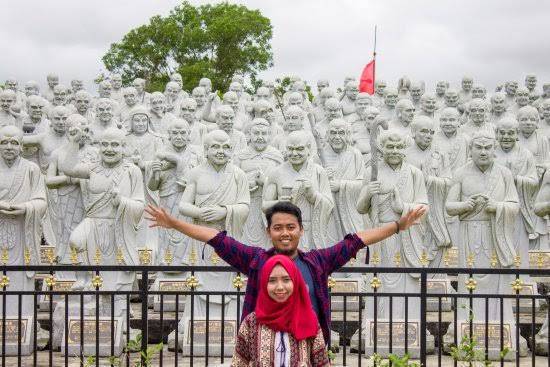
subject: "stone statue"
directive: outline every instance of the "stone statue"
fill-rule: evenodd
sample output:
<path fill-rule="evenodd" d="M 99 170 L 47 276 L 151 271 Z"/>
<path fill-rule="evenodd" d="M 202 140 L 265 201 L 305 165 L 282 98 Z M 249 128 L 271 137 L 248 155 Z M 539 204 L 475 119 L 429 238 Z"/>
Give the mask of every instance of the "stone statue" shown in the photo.
<path fill-rule="evenodd" d="M 112 87 L 111 92 L 111 96 L 110 98 L 114 100 L 118 103 L 121 104 L 123 101 L 123 90 L 122 86 L 123 84 L 121 75 L 117 73 L 115 73 L 111 75 L 110 79 L 111 87 Z"/>
<path fill-rule="evenodd" d="M 37 165 L 21 157 L 23 134 L 21 130 L 14 126 L 0 127 L 0 234 L 1 238 L 0 249 L 2 261 L 7 265 L 38 265 L 40 261 L 41 219 L 46 209 L 46 198 L 44 188 L 44 179 Z M 17 272 L 7 272 L 10 282 L 7 290 L 28 291 L 35 291 L 34 272 L 26 271 Z M 6 315 L 17 317 L 18 313 L 18 296 L 6 296 Z M 22 316 L 33 316 L 34 310 L 31 296 L 23 296 L 21 300 Z M 3 307 L 0 303 L 0 313 Z"/>
<path fill-rule="evenodd" d="M 547 137 L 549 140 L 550 138 L 550 99 L 546 99 L 541 102 L 540 106 L 540 110 L 542 110 L 542 118 L 544 120 L 540 122 L 539 129 L 540 133 Z"/>
<path fill-rule="evenodd" d="M 206 90 L 202 87 L 195 87 L 192 91 L 191 96 L 195 101 L 197 105 L 196 111 L 196 115 L 198 120 L 203 120 L 204 109 L 206 108 L 207 98 L 209 102 L 211 97 L 213 101 L 212 103 L 218 105 L 215 101 L 219 100 L 215 94 L 210 95 L 209 93 L 207 96 Z M 207 126 L 210 131 L 216 128 L 215 124 L 210 124 L 212 125 Z"/>
<path fill-rule="evenodd" d="M 464 76 L 461 81 L 461 89 L 459 93 L 459 95 L 460 103 L 463 104 L 470 101 L 472 98 L 472 93 L 473 81 L 472 77 L 468 76 Z"/>
<path fill-rule="evenodd" d="M 239 95 L 233 91 L 229 91 L 224 94 L 223 98 L 222 103 L 231 107 L 235 114 L 235 119 L 234 128 L 240 131 L 243 131 L 250 118 L 248 113 L 246 111 L 245 106 L 239 98 Z"/>
<path fill-rule="evenodd" d="M 190 129 L 189 143 L 198 148 L 202 153 L 204 137 L 208 131 L 207 126 L 200 121 L 197 117 L 196 113 L 197 109 L 197 102 L 192 98 L 189 97 L 182 100 L 180 106 L 180 112 L 179 117 L 187 121 L 189 125 Z"/>
<path fill-rule="evenodd" d="M 380 112 L 376 107 L 371 106 L 367 106 L 364 112 L 364 116 L 360 122 L 356 121 L 350 128 L 351 140 L 353 146 L 361 152 L 365 165 L 369 164 L 371 159 L 370 129 L 373 124 L 376 118 L 379 116 Z"/>
<path fill-rule="evenodd" d="M 412 143 L 412 139 L 410 139 L 411 131 L 410 125 L 412 122 L 415 115 L 415 108 L 411 100 L 407 98 L 399 100 L 395 107 L 395 111 L 394 118 L 389 121 L 389 129 L 395 130 L 399 134 L 406 139 L 406 144 L 409 145 Z"/>
<path fill-rule="evenodd" d="M 150 114 L 150 127 L 151 131 L 163 136 L 167 136 L 167 125 L 171 119 L 175 118 L 174 113 L 178 114 L 180 111 L 181 99 L 177 104 L 177 110 L 169 112 L 167 112 L 166 107 L 166 99 L 165 95 L 160 92 L 153 92 L 150 97 L 149 110 Z"/>
<path fill-rule="evenodd" d="M 329 244 L 327 240 L 327 231 L 328 223 L 334 204 L 327 173 L 321 166 L 313 162 L 310 158 L 312 150 L 309 135 L 303 131 L 292 131 L 286 139 L 286 162 L 270 171 L 264 187 L 263 200 L 263 211 L 282 199 L 290 201 L 301 208 L 303 220 L 304 234 L 300 239 L 300 245 L 302 249 L 323 248 Z"/>
<path fill-rule="evenodd" d="M 447 107 L 440 112 L 439 121 L 439 131 L 436 132 L 434 138 L 434 144 L 436 144 L 443 155 L 443 163 L 453 172 L 458 168 L 464 165 L 468 159 L 469 155 L 468 146 L 468 141 L 466 136 L 459 132 L 460 120 L 460 116 L 457 108 Z"/>
<path fill-rule="evenodd" d="M 118 122 L 114 117 L 113 105 L 111 99 L 104 99 L 102 98 L 97 101 L 95 105 L 95 109 L 96 119 L 91 123 L 89 127 L 91 135 L 92 140 L 95 144 L 98 140 L 99 136 L 106 130 L 110 128 L 121 128 Z"/>
<path fill-rule="evenodd" d="M 226 105 L 220 105 L 216 110 L 216 123 L 219 129 L 225 132 L 230 138 L 231 143 L 232 153 L 237 153 L 246 148 L 246 138 L 244 134 L 240 131 L 234 128 L 235 118 L 235 112 L 230 106 Z"/>
<path fill-rule="evenodd" d="M 507 113 L 507 109 L 506 100 L 505 94 L 501 92 L 497 92 L 490 97 L 491 108 L 491 113 L 489 119 L 489 123 L 497 124 L 500 119 L 504 117 Z"/>
<path fill-rule="evenodd" d="M 165 99 L 165 108 L 166 112 L 173 113 L 177 113 L 179 110 L 179 105 L 182 98 L 186 98 L 188 95 L 183 91 L 178 83 L 173 81 L 171 81 L 166 84 L 164 93 Z"/>
<path fill-rule="evenodd" d="M 410 86 L 410 99 L 417 110 L 420 108 L 421 98 L 425 92 L 425 87 L 424 82 L 419 81 L 421 82 L 412 82 Z"/>
<path fill-rule="evenodd" d="M 316 123 L 315 127 L 315 131 L 317 134 L 321 143 L 325 143 L 326 136 L 328 129 L 330 121 L 339 118 L 343 118 L 343 107 L 342 103 L 335 98 L 328 98 L 325 103 L 325 118 L 317 123 Z M 351 82 L 347 84 L 353 83 L 355 82 Z"/>
<path fill-rule="evenodd" d="M 145 79 L 137 78 L 133 80 L 132 86 L 136 89 L 137 93 L 136 98 L 136 103 L 146 105 L 149 103 L 150 94 L 149 93 L 145 91 L 146 83 Z"/>
<path fill-rule="evenodd" d="M 365 111 L 367 107 L 372 105 L 371 96 L 367 93 L 362 92 L 357 94 L 355 101 L 355 112 L 346 116 L 345 119 L 350 125 L 350 131 L 353 130 L 353 126 L 357 123 L 359 124 L 361 128 L 365 129 L 363 119 L 365 116 Z M 319 122 L 320 120 L 315 119 Z"/>
<path fill-rule="evenodd" d="M 535 159 L 535 163 L 538 165 L 546 165 L 550 159 L 550 144 L 547 138 L 538 129 L 540 117 L 537 109 L 531 106 L 526 106 L 519 109 L 517 113 L 517 119 L 519 123 L 519 127 L 520 133 L 518 137 L 519 139 L 518 143 L 532 153 Z"/>
<path fill-rule="evenodd" d="M 112 88 L 111 84 L 109 80 L 102 80 L 98 85 L 98 92 L 99 98 L 102 98 L 111 99 L 111 92 Z"/>
<path fill-rule="evenodd" d="M 487 105 L 483 100 L 479 99 L 472 99 L 469 104 L 469 111 L 468 120 L 465 124 L 460 127 L 460 132 L 466 136 L 470 140 L 477 131 L 484 129 L 494 131 L 495 128 L 493 124 L 486 121 L 487 111 Z"/>
<path fill-rule="evenodd" d="M 132 87 L 127 87 L 122 89 L 122 96 L 123 98 L 118 111 L 118 120 L 122 122 L 127 130 L 129 126 L 128 121 L 129 114 L 132 109 L 138 105 L 137 100 L 137 92 L 136 88 Z"/>
<path fill-rule="evenodd" d="M 328 99 L 332 98 L 336 98 L 336 92 L 331 88 L 324 88 L 317 96 L 317 104 L 312 111 L 316 122 L 319 122 L 325 119 L 325 108 L 326 108 L 325 104 Z M 354 113 L 349 116 L 355 115 Z"/>
<path fill-rule="evenodd" d="M 514 103 L 508 107 L 508 111 L 513 114 L 516 115 L 520 108 L 521 108 L 530 104 L 530 93 L 527 87 L 518 87 L 515 96 L 515 103 Z"/>
<path fill-rule="evenodd" d="M 359 92 L 359 83 L 356 81 L 351 81 L 347 83 L 344 92 L 344 96 L 341 101 L 343 116 L 345 117 L 350 115 L 354 113 L 356 109 L 355 104 L 356 99 Z"/>
<path fill-rule="evenodd" d="M 459 103 L 459 93 L 453 88 L 448 88 L 445 93 L 444 99 L 445 103 L 444 107 L 453 107 L 458 109 Z"/>
<path fill-rule="evenodd" d="M 417 113 L 418 116 L 426 116 L 432 119 L 435 119 L 436 103 L 436 99 L 434 95 L 430 93 L 426 93 L 421 96 L 419 105 L 420 109 Z"/>
<path fill-rule="evenodd" d="M 42 95 L 47 101 L 52 102 L 53 100 L 54 95 L 53 90 L 54 92 L 54 87 L 59 84 L 59 77 L 55 74 L 49 74 L 47 75 L 47 79 L 48 89 L 44 90 Z"/>
<path fill-rule="evenodd" d="M 515 81 L 507 81 L 505 84 L 505 96 L 506 94 L 505 102 L 508 108 L 509 107 L 515 104 L 515 97 L 518 87 L 518 83 Z"/>
<path fill-rule="evenodd" d="M 6 90 L 12 90 L 15 94 L 16 98 L 15 99 L 15 105 L 18 110 L 26 109 L 25 108 L 25 102 L 26 98 L 25 94 L 18 89 L 18 80 L 13 77 L 9 77 L 11 78 L 6 79 L 4 86 L 5 91 Z"/>
<path fill-rule="evenodd" d="M 384 104 L 384 100 L 385 90 L 387 86 L 386 82 L 383 80 L 377 79 L 379 80 L 375 80 L 375 92 L 373 96 L 372 97 L 373 101 L 373 105 L 378 108 L 381 108 Z"/>
<path fill-rule="evenodd" d="M 23 125 L 23 130 L 24 134 L 37 134 L 46 132 L 50 126 L 50 121 L 46 118 L 45 114 L 45 110 L 46 102 L 43 98 L 37 95 L 32 95 L 27 98 L 28 109 L 28 118 L 24 120 Z"/>
<path fill-rule="evenodd" d="M 92 102 L 92 98 L 88 92 L 82 90 L 77 92 L 74 97 L 74 105 L 76 112 L 88 120 L 88 125 L 92 123 L 95 119 L 95 114 L 91 104 Z"/>
<path fill-rule="evenodd" d="M 269 171 L 283 162 L 283 157 L 280 151 L 269 145 L 272 139 L 272 132 L 270 123 L 266 120 L 261 118 L 255 118 L 246 126 L 248 141 L 248 147 L 237 153 L 233 163 L 246 173 L 248 181 L 248 185 L 250 193 L 250 209 L 248 219 L 245 224 L 243 230 L 243 242 L 250 245 L 262 247 L 269 249 L 271 246 L 265 230 L 267 225 L 264 219 L 262 208 L 262 195 L 265 181 Z"/>
<path fill-rule="evenodd" d="M 395 111 L 395 107 L 399 99 L 398 89 L 392 88 L 385 88 L 384 97 L 384 103 L 380 110 L 382 116 L 390 120 L 394 118 Z"/>
<path fill-rule="evenodd" d="M 409 91 L 411 83 L 410 79 L 405 75 L 400 78 L 399 77 L 397 89 L 399 94 L 398 97 L 399 99 L 406 98 L 410 98 Z"/>
<path fill-rule="evenodd" d="M 308 139 L 308 141 L 312 155 L 316 157 L 317 147 L 316 139 L 310 131 L 305 130 L 304 125 L 304 120 L 307 118 L 303 109 L 297 106 L 291 106 L 286 109 L 285 114 L 286 118 L 283 125 L 284 134 L 277 135 L 272 139 L 271 145 L 280 151 L 286 159 L 286 148 L 289 135 L 290 134 L 295 131 L 304 131 Z"/>
<path fill-rule="evenodd" d="M 537 76 L 534 74 L 527 74 L 525 78 L 525 86 L 529 91 L 531 93 L 535 91 L 537 84 Z"/>
<path fill-rule="evenodd" d="M 436 83 L 436 89 L 435 87 L 436 95 L 435 93 L 436 101 L 436 108 L 439 110 L 443 108 L 444 108 L 445 104 L 444 96 L 446 91 L 449 87 L 449 82 L 447 81 L 441 80 Z"/>
<path fill-rule="evenodd" d="M 19 113 L 17 113 L 15 108 L 16 100 L 16 94 L 11 90 L 7 89 L 0 92 L 0 127 L 7 126 L 15 126 L 21 129 L 23 122 L 20 117 Z"/>
<path fill-rule="evenodd" d="M 323 89 L 330 87 L 330 83 L 328 79 L 319 79 L 317 82 L 317 86 L 318 94 L 317 94 L 313 97 L 312 104 L 315 108 L 316 107 L 320 104 L 319 97 Z"/>
<path fill-rule="evenodd" d="M 32 95 L 40 96 L 40 90 L 39 86 L 37 82 L 33 80 L 26 82 L 24 87 L 25 95 L 26 97 L 30 97 Z"/>

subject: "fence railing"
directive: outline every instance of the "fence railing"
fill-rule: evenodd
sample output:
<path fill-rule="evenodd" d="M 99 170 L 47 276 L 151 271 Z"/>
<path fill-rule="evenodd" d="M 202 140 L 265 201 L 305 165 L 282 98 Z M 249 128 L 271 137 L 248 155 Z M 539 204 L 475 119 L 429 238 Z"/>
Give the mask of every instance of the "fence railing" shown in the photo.
<path fill-rule="evenodd" d="M 155 366 L 212 365 L 230 362 L 241 319 L 246 277 L 225 266 L 0 266 L 1 333 L 0 356 L 1 366 L 41 365 L 58 366 L 122 365 L 131 366 L 138 362 Z M 332 327 L 330 349 L 335 351 L 336 363 L 344 365 L 367 365 L 365 358 L 409 355 L 423 366 L 457 365 L 461 360 L 494 361 L 501 364 L 541 366 L 550 364 L 548 335 L 538 334 L 550 316 L 550 296 L 546 294 L 546 284 L 550 284 L 550 269 L 392 268 L 351 266 L 334 273 L 325 286 L 330 287 Z"/>

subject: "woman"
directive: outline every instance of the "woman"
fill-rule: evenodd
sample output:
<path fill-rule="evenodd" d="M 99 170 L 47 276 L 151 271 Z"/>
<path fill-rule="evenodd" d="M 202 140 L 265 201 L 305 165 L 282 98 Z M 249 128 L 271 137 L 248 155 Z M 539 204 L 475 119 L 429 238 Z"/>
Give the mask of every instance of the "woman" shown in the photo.
<path fill-rule="evenodd" d="M 260 276 L 260 287 L 258 299 L 255 310 L 246 317 L 241 324 L 232 363 L 233 367 L 264 366 L 284 367 L 321 366 L 329 366 L 328 356 L 323 337 L 317 318 L 312 308 L 306 285 L 294 262 L 288 256 L 276 255 L 267 260 L 263 267 Z"/>

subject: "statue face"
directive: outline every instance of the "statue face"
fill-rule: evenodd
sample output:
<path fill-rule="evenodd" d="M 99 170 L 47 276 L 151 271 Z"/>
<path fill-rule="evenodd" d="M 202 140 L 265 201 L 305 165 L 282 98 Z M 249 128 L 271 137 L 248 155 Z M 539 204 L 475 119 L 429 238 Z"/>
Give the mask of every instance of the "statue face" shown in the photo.
<path fill-rule="evenodd" d="M 164 100 L 163 98 L 157 97 L 158 98 L 151 99 L 150 102 L 151 110 L 155 112 L 155 113 L 159 115 L 163 113 L 165 109 L 165 105 Z"/>
<path fill-rule="evenodd" d="M 317 84 L 318 92 L 320 92 L 325 88 L 329 86 L 329 85 L 328 81 L 319 81 Z"/>
<path fill-rule="evenodd" d="M 97 105 L 96 110 L 97 116 L 101 122 L 106 123 L 110 122 L 112 119 L 113 115 L 112 111 L 112 107 L 110 103 L 101 103 Z"/>
<path fill-rule="evenodd" d="M 463 90 L 467 92 L 471 90 L 472 89 L 473 81 L 471 78 L 463 78 L 461 84 Z"/>
<path fill-rule="evenodd" d="M 144 91 L 145 87 L 145 83 L 140 80 L 134 80 L 134 81 L 132 84 L 132 85 L 136 90 L 138 94 L 142 94 Z"/>
<path fill-rule="evenodd" d="M 295 106 L 302 107 L 303 99 L 301 96 L 293 96 L 289 98 L 288 103 L 289 106 Z"/>
<path fill-rule="evenodd" d="M 2 157 L 5 161 L 12 161 L 18 157 L 19 157 L 22 151 L 22 142 L 20 138 L 16 136 L 9 136 L 3 135 L 5 136 L 0 136 L 0 153 Z"/>
<path fill-rule="evenodd" d="M 56 105 L 63 105 L 66 103 L 67 95 L 67 90 L 66 92 L 65 88 L 55 88 L 53 94 L 53 100 Z"/>
<path fill-rule="evenodd" d="M 122 77 L 119 75 L 113 75 L 110 80 L 111 82 L 111 86 L 116 90 L 120 89 L 122 86 Z"/>
<path fill-rule="evenodd" d="M 68 140 L 71 142 L 75 142 L 80 143 L 83 138 L 85 138 L 81 126 L 77 124 L 73 124 L 68 127 L 67 136 Z"/>
<path fill-rule="evenodd" d="M 492 109 L 495 113 L 499 114 L 504 112 L 506 108 L 505 99 L 504 97 L 500 96 L 496 96 L 492 98 L 491 103 Z"/>
<path fill-rule="evenodd" d="M 435 98 L 430 97 L 423 99 L 421 106 L 423 111 L 427 113 L 432 113 L 435 111 L 436 107 L 436 102 Z"/>
<path fill-rule="evenodd" d="M 490 164 L 494 161 L 495 146 L 495 142 L 493 139 L 483 138 L 477 138 L 472 141 L 471 147 L 471 155 L 472 159 L 477 166 L 486 166 Z"/>
<path fill-rule="evenodd" d="M 136 91 L 129 89 L 131 90 L 128 90 L 123 93 L 123 97 L 125 101 L 125 102 L 128 106 L 132 106 L 136 104 L 137 96 L 135 92 Z"/>
<path fill-rule="evenodd" d="M 438 81 L 436 85 L 436 91 L 437 95 L 442 96 L 444 95 L 446 90 L 447 90 L 447 86 L 446 82 L 442 81 Z"/>
<path fill-rule="evenodd" d="M 255 125 L 250 128 L 249 134 L 250 138 L 250 142 L 253 149 L 257 151 L 263 151 L 266 149 L 271 136 L 269 127 L 264 125 Z"/>
<path fill-rule="evenodd" d="M 472 98 L 486 99 L 486 92 L 484 88 L 480 87 L 475 87 L 473 88 L 472 89 Z"/>
<path fill-rule="evenodd" d="M 47 81 L 49 88 L 53 89 L 53 88 L 59 84 L 59 78 L 56 76 L 49 76 L 48 78 L 47 76 Z"/>
<path fill-rule="evenodd" d="M 86 113 L 88 110 L 90 106 L 90 101 L 89 97 L 85 96 L 77 96 L 75 100 L 75 104 L 78 112 L 82 114 Z"/>
<path fill-rule="evenodd" d="M 451 107 L 456 107 L 458 104 L 459 100 L 459 96 L 457 92 L 453 91 L 447 91 L 444 97 L 446 106 Z"/>
<path fill-rule="evenodd" d="M 387 87 L 386 83 L 382 81 L 376 83 L 375 93 L 380 97 L 384 97 L 386 87 Z"/>
<path fill-rule="evenodd" d="M 192 96 L 195 100 L 197 104 L 199 107 L 203 105 L 206 101 L 206 94 L 202 91 L 198 90 L 194 90 L 192 94 Z"/>
<path fill-rule="evenodd" d="M 239 109 L 239 101 L 238 97 L 234 96 L 229 96 L 224 100 L 224 104 L 229 105 L 235 112 L 236 113 Z"/>
<path fill-rule="evenodd" d="M 519 128 L 522 133 L 526 135 L 530 135 L 531 134 L 537 129 L 538 125 L 538 118 L 537 113 L 524 113 L 519 116 L 518 115 Z"/>
<path fill-rule="evenodd" d="M 168 136 L 171 143 L 175 148 L 180 149 L 186 147 L 190 139 L 189 129 L 188 131 L 184 126 L 176 126 L 171 127 L 168 131 Z"/>
<path fill-rule="evenodd" d="M 518 83 L 514 81 L 510 81 L 505 84 L 505 90 L 507 95 L 511 97 L 515 96 L 518 87 Z"/>
<path fill-rule="evenodd" d="M 4 96 L 0 96 L 0 105 L 3 111 L 4 110 L 6 112 L 10 112 L 10 110 L 12 106 L 15 102 L 15 98 L 11 95 L 2 95 Z"/>
<path fill-rule="evenodd" d="M 485 120 L 486 108 L 483 104 L 479 103 L 472 103 L 470 106 L 470 111 L 469 115 L 472 122 L 479 124 L 483 123 Z"/>
<path fill-rule="evenodd" d="M 12 79 L 7 79 L 5 83 L 5 88 L 10 90 L 17 91 L 17 84 L 18 84 L 16 80 Z"/>
<path fill-rule="evenodd" d="M 396 91 L 390 91 L 392 92 L 387 92 L 384 98 L 384 104 L 390 107 L 395 107 L 395 106 L 398 101 L 398 93 L 394 92 Z"/>
<path fill-rule="evenodd" d="M 368 112 L 365 117 L 365 118 L 367 122 L 367 126 L 371 126 L 371 125 L 379 114 L 379 112 Z M 413 113 L 411 116 L 411 122 L 414 115 L 414 107 L 413 109 Z"/>
<path fill-rule="evenodd" d="M 67 130 L 67 126 L 66 122 L 68 115 L 64 113 L 60 113 L 54 112 L 52 115 L 51 126 L 52 130 L 56 133 L 60 135 L 61 135 L 65 134 Z"/>
<path fill-rule="evenodd" d="M 325 114 L 327 119 L 330 120 L 337 118 L 341 118 L 342 116 L 342 110 L 340 106 L 338 105 L 325 105 Z"/>
<path fill-rule="evenodd" d="M 171 86 L 167 86 L 165 92 L 168 97 L 172 100 L 174 100 L 178 97 L 180 90 L 177 86 L 175 86 L 169 85 Z"/>
<path fill-rule="evenodd" d="M 208 146 L 206 150 L 206 155 L 207 159 L 211 164 L 218 165 L 223 165 L 229 162 L 231 155 L 232 148 L 229 140 L 220 140 L 214 139 Z"/>
<path fill-rule="evenodd" d="M 112 165 L 117 163 L 121 161 L 123 157 L 124 147 L 123 142 L 119 139 L 114 138 L 110 137 L 105 137 L 99 142 L 100 154 L 103 162 Z"/>
<path fill-rule="evenodd" d="M 401 115 L 400 113 L 401 118 L 401 121 L 407 123 L 411 123 L 414 117 L 415 112 L 415 108 L 411 103 L 401 110 Z"/>
<path fill-rule="evenodd" d="M 28 85 L 26 86 L 25 87 L 25 95 L 28 97 L 32 95 L 38 95 L 39 93 L 38 87 L 34 85 Z"/>
<path fill-rule="evenodd" d="M 257 101 L 264 100 L 269 100 L 270 95 L 268 89 L 261 88 L 257 91 L 256 95 L 256 99 Z"/>
<path fill-rule="evenodd" d="M 410 89 L 410 93 L 411 97 L 415 100 L 419 100 L 421 97 L 423 93 L 421 86 L 415 85 L 413 85 Z"/>
<path fill-rule="evenodd" d="M 224 131 L 228 132 L 232 131 L 234 123 L 235 113 L 231 110 L 232 111 L 227 110 L 227 111 L 224 110 L 219 113 L 216 119 L 216 122 L 218 126 L 218 128 Z"/>
<path fill-rule="evenodd" d="M 271 123 L 274 119 L 274 112 L 273 108 L 269 107 L 263 107 L 259 109 L 258 114 L 259 115 L 255 117 L 260 117 L 265 119 Z"/>
<path fill-rule="evenodd" d="M 533 90 L 536 88 L 537 82 L 537 77 L 533 75 L 529 75 L 531 76 L 527 76 L 525 81 L 525 85 L 529 90 Z"/>
<path fill-rule="evenodd" d="M 73 92 L 74 93 L 75 93 L 83 89 L 83 82 L 80 80 L 72 80 L 71 83 L 71 88 Z"/>
<path fill-rule="evenodd" d="M 181 105 L 180 112 L 180 117 L 184 119 L 189 122 L 193 122 L 196 118 L 195 114 L 196 110 L 196 105 L 188 103 L 184 103 Z"/>
<path fill-rule="evenodd" d="M 206 92 L 206 93 L 210 93 L 212 88 L 211 81 L 207 79 L 201 79 L 199 83 L 199 86 L 204 88 Z"/>
<path fill-rule="evenodd" d="M 310 155 L 310 149 L 306 141 L 288 141 L 286 147 L 287 157 L 290 164 L 295 165 L 301 165 L 306 162 Z"/>
<path fill-rule="evenodd" d="M 330 145 L 334 151 L 339 151 L 343 150 L 346 146 L 347 140 L 347 132 L 344 126 L 340 126 L 336 125 L 330 127 L 327 133 L 327 139 Z"/>
<path fill-rule="evenodd" d="M 440 121 L 440 127 L 443 132 L 448 135 L 453 135 L 457 130 L 460 124 L 459 119 L 457 114 L 451 113 L 445 113 L 440 116 L 439 123 Z"/>
<path fill-rule="evenodd" d="M 110 98 L 111 94 L 111 84 L 107 82 L 108 83 L 104 83 L 100 84 L 99 92 L 99 96 L 102 98 Z"/>
<path fill-rule="evenodd" d="M 357 84 L 355 83 L 349 83 L 347 84 L 345 93 L 348 98 L 352 100 L 355 100 L 359 92 L 359 88 Z"/>
<path fill-rule="evenodd" d="M 31 118 L 36 120 L 40 120 L 42 118 L 44 109 L 44 105 L 43 104 L 36 101 L 34 101 L 29 103 L 29 113 Z"/>
<path fill-rule="evenodd" d="M 290 113 L 287 115 L 287 119 L 285 123 L 287 131 L 291 132 L 294 131 L 299 130 L 303 128 L 303 116 L 302 116 L 297 113 Z"/>
<path fill-rule="evenodd" d="M 417 145 L 422 149 L 426 149 L 430 146 L 434 136 L 435 132 L 433 124 L 421 124 L 415 128 L 414 135 L 414 140 Z"/>
<path fill-rule="evenodd" d="M 550 104 L 547 104 L 542 106 L 543 116 L 546 121 L 550 120 Z"/>
<path fill-rule="evenodd" d="M 405 144 L 404 140 L 394 141 L 388 139 L 381 148 L 384 161 L 388 164 L 392 166 L 396 166 L 401 164 L 405 155 L 404 156 Z"/>
<path fill-rule="evenodd" d="M 525 106 L 529 104 L 529 93 L 528 89 L 524 88 L 519 88 L 516 93 L 515 99 L 516 103 L 520 106 Z"/>
<path fill-rule="evenodd" d="M 497 139 L 500 145 L 503 150 L 508 151 L 512 149 L 515 145 L 518 138 L 518 131 L 516 128 L 504 127 L 499 127 L 497 130 Z"/>
<path fill-rule="evenodd" d="M 367 107 L 371 105 L 371 101 L 370 100 L 365 98 L 360 98 L 362 99 L 356 99 L 355 105 L 356 109 L 356 113 L 362 116 L 364 113 Z"/>
<path fill-rule="evenodd" d="M 149 119 L 147 115 L 143 114 L 134 114 L 132 118 L 132 131 L 136 134 L 140 135 L 145 133 L 148 129 Z"/>
<path fill-rule="evenodd" d="M 531 92 L 529 95 L 529 103 L 532 104 L 541 97 L 540 96 L 540 95 L 535 92 Z"/>
<path fill-rule="evenodd" d="M 235 92 L 236 93 L 238 97 L 240 97 L 243 91 L 243 86 L 237 83 L 232 83 L 230 86 L 229 91 Z"/>

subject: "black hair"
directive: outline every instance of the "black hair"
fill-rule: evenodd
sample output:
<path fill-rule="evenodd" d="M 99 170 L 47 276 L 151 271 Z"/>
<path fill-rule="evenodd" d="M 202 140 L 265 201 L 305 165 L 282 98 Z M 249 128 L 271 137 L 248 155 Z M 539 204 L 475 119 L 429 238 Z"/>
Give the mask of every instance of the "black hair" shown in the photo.
<path fill-rule="evenodd" d="M 267 221 L 267 227 L 270 228 L 272 220 L 272 216 L 276 213 L 283 213 L 290 214 L 296 217 L 298 221 L 300 227 L 302 227 L 302 216 L 300 208 L 294 204 L 287 201 L 280 201 L 275 204 L 267 209 L 265 214 Z"/>

